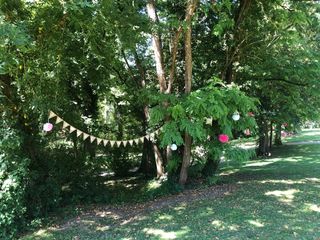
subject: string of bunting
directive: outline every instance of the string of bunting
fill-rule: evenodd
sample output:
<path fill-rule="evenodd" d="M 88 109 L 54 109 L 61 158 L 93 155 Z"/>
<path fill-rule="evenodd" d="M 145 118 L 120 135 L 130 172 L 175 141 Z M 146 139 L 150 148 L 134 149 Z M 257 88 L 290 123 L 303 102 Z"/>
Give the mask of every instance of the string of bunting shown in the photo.
<path fill-rule="evenodd" d="M 149 140 L 153 140 L 161 131 L 162 127 L 153 132 L 141 137 L 133 139 L 125 140 L 110 140 L 97 137 L 89 134 L 78 129 L 70 124 L 64 120 L 54 112 L 50 111 L 49 114 L 48 120 L 55 118 L 56 118 L 55 123 L 57 124 L 62 123 L 62 129 L 70 130 L 69 131 L 69 133 L 75 133 L 77 137 L 82 139 L 83 140 L 88 140 L 92 143 L 97 143 L 95 144 L 100 145 L 107 146 L 108 144 L 112 147 L 117 147 L 124 146 L 124 147 L 128 145 L 132 146 L 135 144 L 137 145 L 141 143 L 144 143 L 145 139 Z M 52 125 L 52 124 L 48 122 L 44 126 L 44 131 L 51 131 L 53 126 Z M 46 129 L 46 125 L 48 126 Z"/>

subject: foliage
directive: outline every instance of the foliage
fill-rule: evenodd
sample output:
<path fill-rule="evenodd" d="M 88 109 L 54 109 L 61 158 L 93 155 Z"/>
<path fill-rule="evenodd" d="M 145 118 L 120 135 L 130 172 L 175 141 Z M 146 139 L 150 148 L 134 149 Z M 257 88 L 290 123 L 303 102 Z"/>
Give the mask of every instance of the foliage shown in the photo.
<path fill-rule="evenodd" d="M 207 136 L 212 134 L 212 128 L 210 125 L 206 125 L 206 118 L 211 118 L 213 121 L 213 128 L 219 126 L 222 133 L 228 134 L 231 138 L 232 134 L 232 129 L 241 130 L 254 127 L 255 122 L 254 119 L 249 117 L 247 113 L 255 109 L 255 100 L 245 96 L 236 86 L 226 87 L 215 87 L 216 83 L 211 83 L 206 87 L 196 90 L 186 97 L 182 97 L 169 102 L 169 107 L 159 105 L 152 109 L 151 119 L 151 123 L 155 124 L 159 124 L 159 122 L 164 122 L 166 118 L 170 118 L 172 120 L 164 123 L 163 134 L 161 141 L 162 146 L 170 145 L 173 143 L 180 145 L 183 143 L 181 134 L 185 131 L 191 135 L 195 142 L 199 143 L 203 143 L 207 141 Z M 237 111 L 238 111 L 242 117 L 238 122 L 232 121 L 232 114 Z M 160 98 L 156 98 L 153 100 L 164 100 L 161 96 Z M 170 97 L 167 101 L 171 101 Z"/>
<path fill-rule="evenodd" d="M 28 177 L 28 169 L 29 159 L 26 158 L 21 150 L 21 134 L 14 130 L 7 127 L 9 126 L 2 121 L 0 123 L 0 191 L 0 239 L 10 239 L 16 232 L 24 227 L 24 223 L 26 210 L 25 193 L 26 185 Z"/>

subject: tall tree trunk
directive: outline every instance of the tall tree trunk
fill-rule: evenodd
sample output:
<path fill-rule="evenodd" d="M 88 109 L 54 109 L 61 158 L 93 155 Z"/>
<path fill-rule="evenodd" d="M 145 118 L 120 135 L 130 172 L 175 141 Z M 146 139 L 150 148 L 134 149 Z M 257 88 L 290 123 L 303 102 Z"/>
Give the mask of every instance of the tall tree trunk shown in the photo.
<path fill-rule="evenodd" d="M 154 54 L 154 58 L 156 66 L 157 77 L 159 82 L 160 88 L 160 92 L 164 93 L 166 91 L 167 87 L 166 81 L 165 72 L 163 64 L 163 57 L 161 39 L 160 35 L 158 31 L 153 31 L 152 36 L 152 43 Z M 148 15 L 152 22 L 153 22 L 155 26 L 159 21 L 156 11 L 155 5 L 155 1 L 153 0 L 149 0 L 147 4 L 147 11 Z"/>
<path fill-rule="evenodd" d="M 186 11 L 186 24 L 187 28 L 185 34 L 185 93 L 188 94 L 191 92 L 192 80 L 192 48 L 191 44 L 192 32 L 192 16 L 195 10 L 196 6 L 198 2 L 197 0 L 189 0 L 188 3 Z M 183 185 L 186 183 L 188 175 L 188 168 L 190 164 L 191 156 L 192 138 L 186 131 L 184 138 L 184 148 L 182 164 L 180 172 L 179 184 Z"/>
<path fill-rule="evenodd" d="M 157 179 L 163 175 L 164 175 L 163 159 L 158 146 L 154 143 L 150 141 L 146 140 L 143 147 L 143 152 L 142 161 L 139 170 L 147 175 L 152 174 L 153 170 L 153 166 L 149 163 L 154 162 L 155 162 L 156 166 Z M 141 81 L 141 87 L 144 88 L 146 87 L 146 83 L 145 72 L 137 53 L 135 52 L 134 54 L 137 67 L 140 73 Z M 144 124 L 146 128 L 150 115 L 148 106 L 144 106 L 143 111 Z M 158 59 L 158 61 L 160 61 L 161 62 L 162 61 Z"/>

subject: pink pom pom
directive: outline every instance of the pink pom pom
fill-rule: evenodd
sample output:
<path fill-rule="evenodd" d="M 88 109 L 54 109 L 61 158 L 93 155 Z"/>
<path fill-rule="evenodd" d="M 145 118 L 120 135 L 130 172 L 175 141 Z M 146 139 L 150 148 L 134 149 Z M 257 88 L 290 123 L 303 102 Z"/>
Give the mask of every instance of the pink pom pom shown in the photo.
<path fill-rule="evenodd" d="M 228 135 L 224 134 L 220 134 L 218 138 L 221 143 L 226 143 L 230 140 L 229 139 Z"/>
<path fill-rule="evenodd" d="M 43 126 L 43 130 L 46 132 L 50 132 L 53 128 L 53 124 L 49 123 L 45 123 Z"/>

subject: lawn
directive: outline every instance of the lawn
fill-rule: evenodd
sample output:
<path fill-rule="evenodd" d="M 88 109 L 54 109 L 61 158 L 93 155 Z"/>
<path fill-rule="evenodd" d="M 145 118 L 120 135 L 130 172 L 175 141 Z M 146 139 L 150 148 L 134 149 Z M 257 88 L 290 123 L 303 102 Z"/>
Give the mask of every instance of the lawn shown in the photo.
<path fill-rule="evenodd" d="M 211 197 L 190 201 L 182 201 L 157 209 L 149 209 L 135 216 L 119 217 L 121 212 L 107 207 L 102 211 L 98 209 L 82 214 L 75 218 L 71 218 L 57 225 L 37 231 L 21 239 L 25 240 L 52 239 L 182 239 L 320 239 L 320 145 L 312 144 L 282 146 L 274 149 L 271 158 L 251 161 L 239 169 L 235 168 L 222 171 L 221 175 L 223 186 L 233 186 L 231 191 L 225 191 L 223 196 Z M 300 137 L 295 137 L 295 141 L 301 141 L 312 136 L 314 140 L 319 137 L 320 131 L 304 131 Z M 205 191 L 213 191 L 214 188 L 210 188 Z"/>

